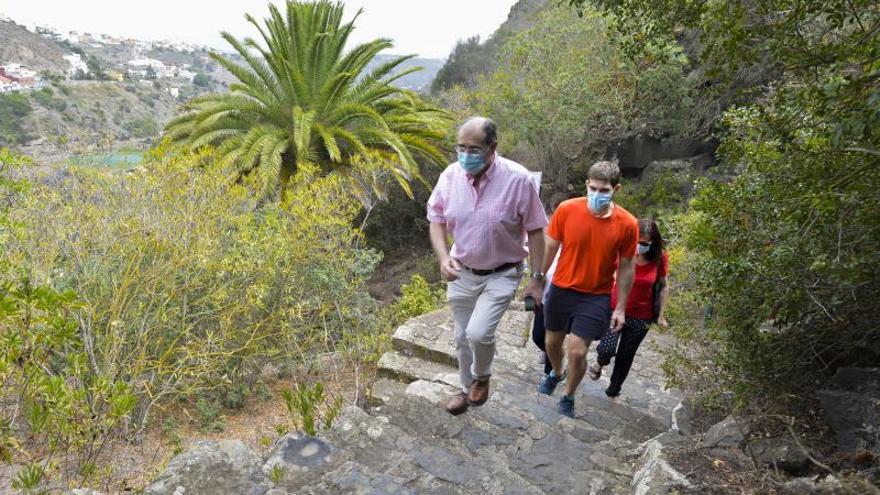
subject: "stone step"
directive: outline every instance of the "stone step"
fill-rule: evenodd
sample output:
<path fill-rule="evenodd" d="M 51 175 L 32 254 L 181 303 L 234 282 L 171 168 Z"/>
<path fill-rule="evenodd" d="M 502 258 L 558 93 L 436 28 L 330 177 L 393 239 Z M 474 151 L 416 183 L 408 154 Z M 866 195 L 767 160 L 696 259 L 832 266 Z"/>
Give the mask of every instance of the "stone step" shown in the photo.
<path fill-rule="evenodd" d="M 378 362 L 378 373 L 380 377 L 389 378 L 408 383 L 418 380 L 422 380 L 449 384 L 453 386 L 458 386 L 459 382 L 457 367 L 426 360 L 415 356 L 408 356 L 399 352 L 391 351 L 385 353 Z"/>
<path fill-rule="evenodd" d="M 407 392 L 420 382 L 416 381 L 406 386 L 406 390 L 401 390 L 402 385 L 388 394 L 390 399 L 372 414 L 389 418 L 389 422 L 407 435 L 416 438 L 431 438 L 432 444 L 463 458 L 471 458 L 506 484 L 503 493 L 508 493 L 517 487 L 533 487 L 539 493 L 574 493 L 591 486 L 595 493 L 618 493 L 629 484 L 633 468 L 626 462 L 605 453 L 610 450 L 604 443 L 590 443 L 603 437 L 599 433 L 595 438 L 581 440 L 565 430 L 574 431 L 574 424 L 569 428 L 553 428 L 522 411 L 491 401 L 481 407 L 472 407 L 467 413 L 454 418 L 443 410 L 441 401 L 433 402 Z M 577 469 L 572 469 L 572 461 L 576 459 Z"/>
<path fill-rule="evenodd" d="M 456 359 L 451 311 L 446 307 L 406 322 L 395 331 L 392 337 L 392 347 L 404 356 L 415 357 L 455 367 L 458 363 Z M 505 313 L 496 331 L 497 346 L 499 354 L 503 354 L 506 349 L 521 349 L 526 346 L 532 322 L 532 313 L 510 310 Z"/>
<path fill-rule="evenodd" d="M 443 413 L 442 421 L 435 421 L 436 416 L 421 417 L 422 429 L 405 428 L 421 419 L 402 415 L 402 409 L 374 409 L 372 414 L 349 408 L 337 424 L 327 435 L 328 441 L 352 459 L 364 466 L 359 472 L 364 477 L 375 479 L 379 476 L 388 476 L 393 480 L 404 480 L 406 488 L 413 488 L 416 493 L 466 493 L 470 494 L 505 493 L 538 494 L 542 491 L 531 486 L 501 463 L 475 456 L 470 451 L 454 443 L 439 441 L 445 427 L 455 423 L 455 419 Z M 412 403 L 426 403 L 423 398 L 413 397 Z M 419 414 L 435 408 L 420 409 Z M 398 389 L 395 395 L 404 393 Z"/>

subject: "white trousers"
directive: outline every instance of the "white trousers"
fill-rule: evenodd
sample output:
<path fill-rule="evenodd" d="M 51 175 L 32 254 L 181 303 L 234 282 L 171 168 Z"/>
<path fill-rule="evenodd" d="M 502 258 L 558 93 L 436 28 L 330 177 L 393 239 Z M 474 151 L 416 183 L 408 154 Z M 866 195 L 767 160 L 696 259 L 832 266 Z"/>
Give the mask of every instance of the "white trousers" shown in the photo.
<path fill-rule="evenodd" d="M 475 379 L 487 379 L 491 374 L 491 368 L 495 352 L 495 331 L 504 313 L 508 308 L 519 285 L 524 270 L 521 264 L 508 270 L 484 276 L 476 275 L 466 269 L 461 271 L 457 280 L 448 283 L 447 298 L 453 313 L 455 342 L 462 390 L 466 392 Z"/>

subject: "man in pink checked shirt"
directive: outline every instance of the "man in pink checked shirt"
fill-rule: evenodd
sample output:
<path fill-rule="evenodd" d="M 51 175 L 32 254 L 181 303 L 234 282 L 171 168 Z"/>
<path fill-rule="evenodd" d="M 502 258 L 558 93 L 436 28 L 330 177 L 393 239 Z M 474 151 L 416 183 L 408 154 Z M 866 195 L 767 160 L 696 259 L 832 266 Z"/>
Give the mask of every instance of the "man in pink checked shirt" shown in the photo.
<path fill-rule="evenodd" d="M 441 273 L 448 282 L 447 298 L 453 312 L 454 330 L 462 392 L 451 398 L 445 408 L 453 416 L 465 412 L 469 405 L 480 406 L 488 400 L 492 361 L 495 353 L 495 330 L 516 291 L 524 271 L 523 260 L 529 255 L 532 267 L 541 267 L 544 253 L 543 229 L 548 225 L 548 220 L 528 171 L 523 166 L 497 155 L 497 126 L 492 120 L 474 116 L 459 127 L 456 150 L 459 161 L 448 166 L 438 180 L 427 205 L 431 244 L 440 263 Z M 542 301 L 543 273 L 533 271 L 525 295 Z M 447 242 L 449 234 L 455 243 L 449 251 Z M 528 234 L 529 250 L 524 247 L 524 236 Z"/>

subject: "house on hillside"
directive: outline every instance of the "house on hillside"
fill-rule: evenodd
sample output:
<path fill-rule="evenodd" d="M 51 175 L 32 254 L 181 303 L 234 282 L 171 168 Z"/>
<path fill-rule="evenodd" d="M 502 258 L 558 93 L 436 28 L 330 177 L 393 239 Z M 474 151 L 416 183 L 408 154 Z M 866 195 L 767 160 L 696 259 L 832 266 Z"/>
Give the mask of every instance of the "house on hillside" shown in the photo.
<path fill-rule="evenodd" d="M 68 62 L 69 66 L 65 72 L 68 78 L 74 78 L 78 72 L 79 73 L 87 74 L 89 70 L 88 66 L 79 53 L 62 56 Z"/>
<path fill-rule="evenodd" d="M 16 89 L 17 84 L 10 79 L 4 76 L 0 75 L 0 93 L 10 92 Z"/>

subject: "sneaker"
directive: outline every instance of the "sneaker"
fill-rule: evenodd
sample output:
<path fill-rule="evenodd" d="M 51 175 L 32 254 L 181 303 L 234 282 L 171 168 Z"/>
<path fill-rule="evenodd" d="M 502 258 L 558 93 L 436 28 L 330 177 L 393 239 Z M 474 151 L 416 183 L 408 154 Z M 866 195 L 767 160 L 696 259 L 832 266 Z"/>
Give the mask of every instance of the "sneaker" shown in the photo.
<path fill-rule="evenodd" d="M 545 376 L 544 380 L 540 384 L 538 388 L 539 392 L 546 395 L 552 395 L 557 385 L 565 379 L 567 373 L 565 373 L 560 377 L 556 377 L 555 371 L 551 370 L 551 372 Z"/>
<path fill-rule="evenodd" d="M 605 390 L 605 393 L 607 397 L 613 398 L 618 397 L 620 394 L 620 387 L 612 384 L 613 385 L 609 385 Z"/>
<path fill-rule="evenodd" d="M 563 415 L 571 418 L 575 418 L 574 405 L 574 398 L 571 396 L 563 395 L 559 401 L 557 409 L 559 413 Z"/>

